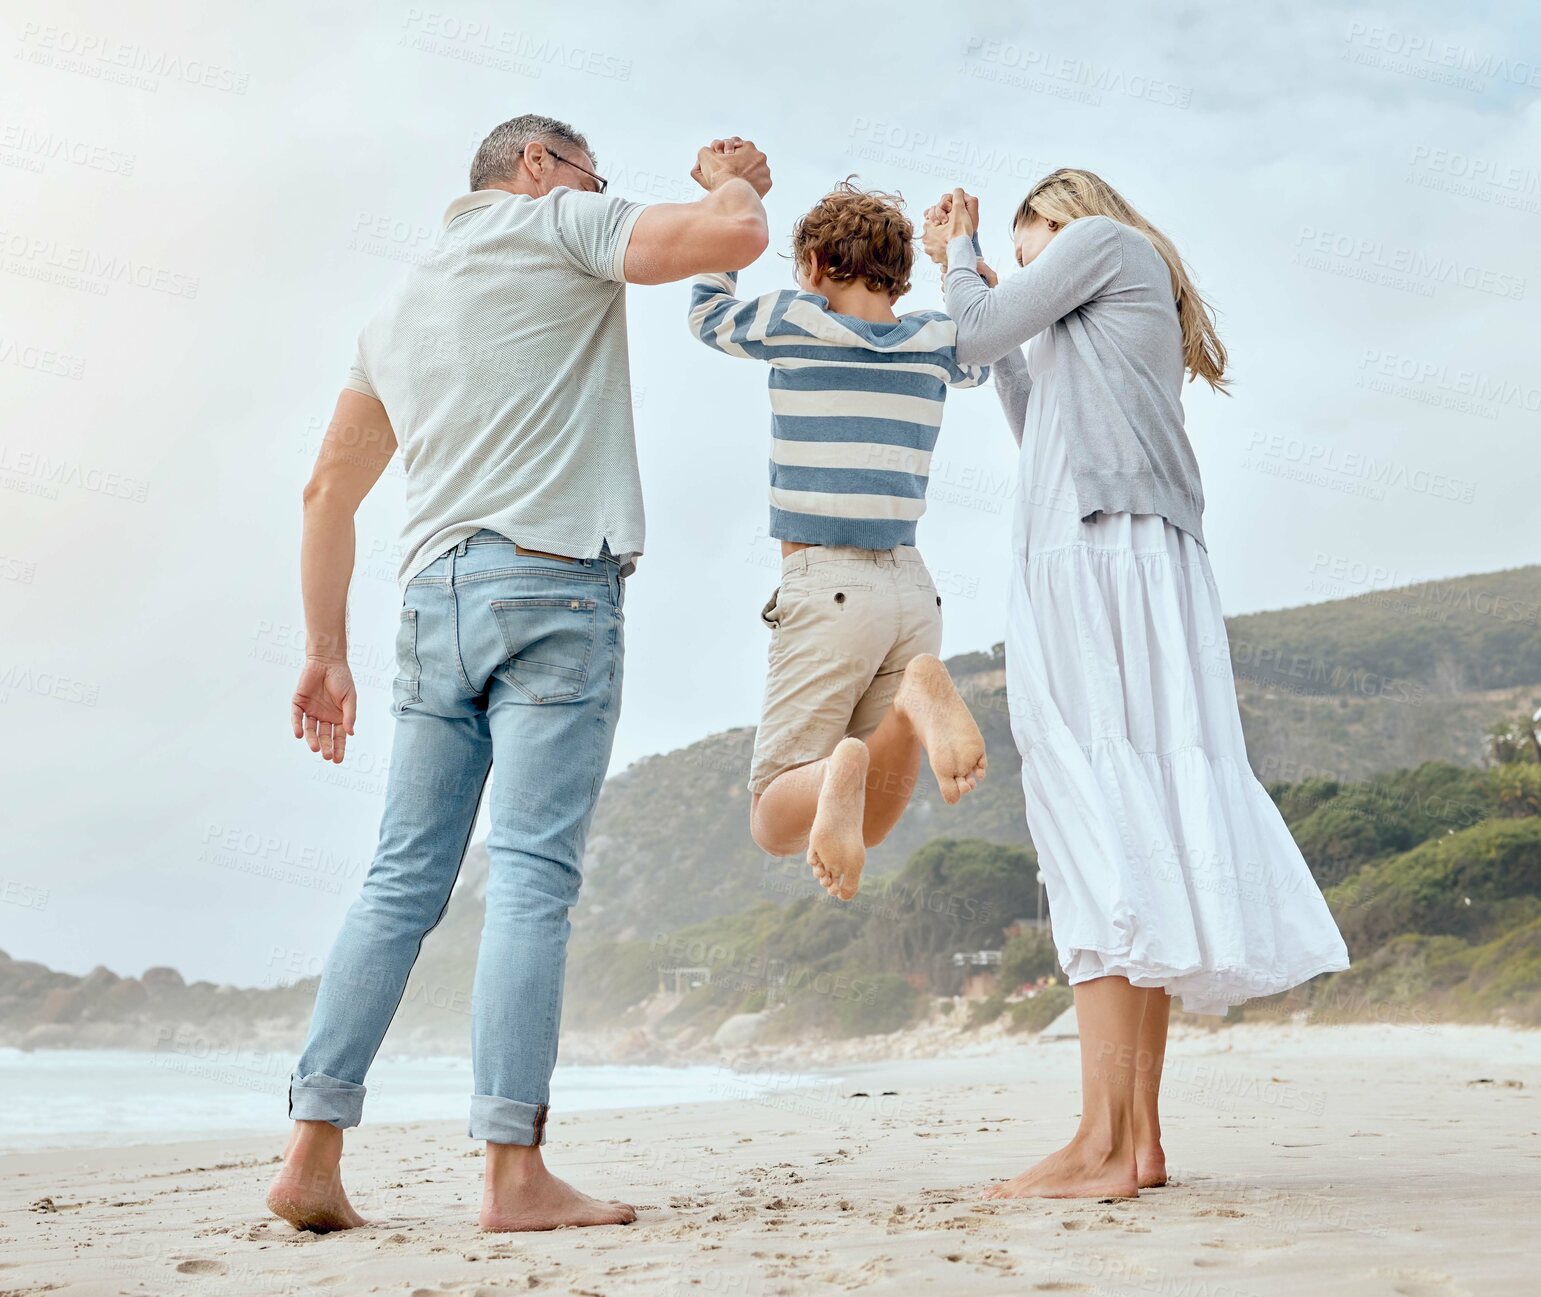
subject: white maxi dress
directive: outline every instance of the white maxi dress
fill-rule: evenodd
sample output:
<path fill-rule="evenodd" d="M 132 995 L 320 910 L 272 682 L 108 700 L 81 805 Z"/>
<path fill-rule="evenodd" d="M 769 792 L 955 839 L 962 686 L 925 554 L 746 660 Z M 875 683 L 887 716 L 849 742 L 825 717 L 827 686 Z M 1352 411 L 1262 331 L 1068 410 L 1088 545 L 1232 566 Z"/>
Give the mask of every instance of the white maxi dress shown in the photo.
<path fill-rule="evenodd" d="M 1014 736 L 1020 751 L 1029 826 L 1045 878 L 1056 949 L 1072 984 L 1106 976 L 1124 976 L 1136 987 L 1163 987 L 1193 1013 L 1221 1014 L 1247 999 L 1281 992 L 1319 974 L 1348 967 L 1347 950 L 1322 896 L 1277 808 L 1251 771 L 1245 750 L 1222 611 L 1206 551 L 1194 538 L 1157 515 L 1101 514 L 1082 522 L 1058 414 L 1053 329 L 1032 338 L 1026 358 L 1032 381 L 1021 445 L 1006 649 L 1008 694 Z"/>

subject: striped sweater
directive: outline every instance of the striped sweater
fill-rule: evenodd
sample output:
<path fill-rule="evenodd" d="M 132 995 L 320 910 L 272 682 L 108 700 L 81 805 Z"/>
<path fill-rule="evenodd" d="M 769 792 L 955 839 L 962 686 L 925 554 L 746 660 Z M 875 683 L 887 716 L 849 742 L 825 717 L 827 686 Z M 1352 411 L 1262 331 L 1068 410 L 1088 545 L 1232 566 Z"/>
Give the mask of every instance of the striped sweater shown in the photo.
<path fill-rule="evenodd" d="M 932 310 L 906 314 L 896 323 L 873 323 L 832 312 L 823 297 L 787 289 L 744 302 L 734 298 L 735 273 L 698 276 L 693 285 L 689 325 L 700 341 L 729 355 L 768 361 L 772 429 L 770 534 L 778 540 L 877 549 L 915 544 L 916 522 L 923 513 L 932 454 L 940 427 L 947 386 L 975 387 L 988 379 L 988 367 L 959 365 L 955 359 L 956 327 L 947 315 Z"/>

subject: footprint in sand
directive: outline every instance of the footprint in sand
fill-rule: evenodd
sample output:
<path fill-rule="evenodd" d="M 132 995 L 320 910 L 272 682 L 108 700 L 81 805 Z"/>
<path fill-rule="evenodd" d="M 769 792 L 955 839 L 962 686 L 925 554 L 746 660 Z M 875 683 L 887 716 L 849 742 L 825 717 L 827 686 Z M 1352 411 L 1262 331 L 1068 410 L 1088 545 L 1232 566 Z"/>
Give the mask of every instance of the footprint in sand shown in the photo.
<path fill-rule="evenodd" d="M 1374 1275 L 1394 1280 L 1390 1291 L 1401 1297 L 1467 1297 L 1466 1290 L 1457 1286 L 1450 1275 L 1430 1271 L 1408 1270 L 1376 1270 Z"/>
<path fill-rule="evenodd" d="M 225 1263 L 214 1259 L 202 1258 L 183 1261 L 176 1266 L 176 1272 L 182 1274 L 204 1275 L 223 1274 L 229 1269 Z"/>

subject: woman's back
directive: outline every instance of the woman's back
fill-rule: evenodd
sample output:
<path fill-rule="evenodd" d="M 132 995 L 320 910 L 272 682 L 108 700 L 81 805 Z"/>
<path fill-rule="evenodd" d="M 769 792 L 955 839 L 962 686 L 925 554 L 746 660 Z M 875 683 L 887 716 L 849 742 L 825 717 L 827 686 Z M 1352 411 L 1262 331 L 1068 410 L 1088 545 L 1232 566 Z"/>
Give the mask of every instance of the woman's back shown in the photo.
<path fill-rule="evenodd" d="M 1159 514 L 1202 542 L 1203 494 L 1197 464 L 1185 435 L 1181 395 L 1184 366 L 1182 335 L 1167 264 L 1144 234 L 1104 216 L 1091 216 L 1069 222 L 1025 268 L 991 291 L 977 273 L 972 245 L 965 237 L 951 241 L 945 286 L 947 306 L 958 327 L 958 357 L 963 363 L 996 363 L 1044 329 L 1054 328 L 1060 410 L 1082 516 L 1114 512 Z M 1020 365 L 1007 361 L 996 383 L 1026 376 Z"/>

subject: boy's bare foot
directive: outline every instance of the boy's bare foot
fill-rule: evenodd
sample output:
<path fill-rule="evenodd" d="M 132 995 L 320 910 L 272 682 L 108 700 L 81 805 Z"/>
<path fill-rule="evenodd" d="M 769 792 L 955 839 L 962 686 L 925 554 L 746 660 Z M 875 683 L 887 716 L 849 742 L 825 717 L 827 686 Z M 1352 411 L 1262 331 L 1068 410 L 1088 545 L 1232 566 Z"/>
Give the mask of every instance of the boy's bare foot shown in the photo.
<path fill-rule="evenodd" d="M 271 1211 L 298 1229 L 321 1233 L 358 1227 L 367 1223 L 352 1207 L 343 1188 L 340 1171 L 343 1132 L 326 1122 L 305 1121 L 296 1123 L 284 1156 L 284 1163 L 268 1190 L 266 1204 Z"/>
<path fill-rule="evenodd" d="M 544 1165 L 539 1149 L 489 1143 L 480 1228 L 490 1232 L 543 1231 L 571 1227 L 630 1224 L 636 1220 L 636 1210 L 628 1204 L 589 1197 L 549 1172 Z"/>
<path fill-rule="evenodd" d="M 1168 1179 L 1164 1151 L 1160 1142 L 1151 1145 L 1138 1147 L 1136 1154 L 1138 1187 L 1144 1189 L 1166 1186 Z"/>
<path fill-rule="evenodd" d="M 849 900 L 856 896 L 865 859 L 863 825 L 869 754 L 866 744 L 859 739 L 847 737 L 841 741 L 826 762 L 815 818 L 809 835 L 808 862 L 820 884 L 836 899 Z"/>
<path fill-rule="evenodd" d="M 1013 1179 L 986 1188 L 982 1195 L 989 1200 L 1034 1197 L 1063 1198 L 1130 1198 L 1138 1196 L 1138 1175 L 1132 1145 L 1126 1149 L 1106 1151 L 1079 1137 Z"/>
<path fill-rule="evenodd" d="M 937 779 L 944 801 L 954 805 L 986 775 L 987 763 L 983 738 L 966 704 L 959 695 L 943 663 L 929 653 L 913 659 L 906 669 L 894 706 L 915 729 Z"/>

